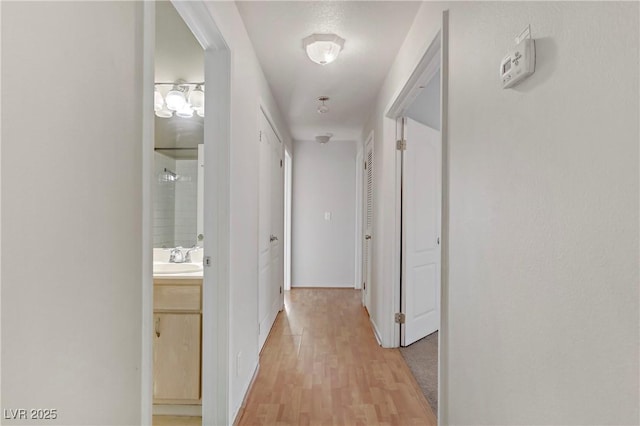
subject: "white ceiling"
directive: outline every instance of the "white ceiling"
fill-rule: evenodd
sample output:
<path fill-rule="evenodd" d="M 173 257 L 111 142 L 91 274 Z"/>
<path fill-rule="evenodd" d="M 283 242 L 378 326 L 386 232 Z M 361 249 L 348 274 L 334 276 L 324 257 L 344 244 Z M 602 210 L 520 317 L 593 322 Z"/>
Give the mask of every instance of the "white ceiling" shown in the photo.
<path fill-rule="evenodd" d="M 333 140 L 359 140 L 364 125 L 380 87 L 411 25 L 421 2 L 387 1 L 237 1 L 237 5 L 279 108 L 287 121 L 293 138 L 297 140 L 314 140 L 314 136 L 328 132 L 335 134 Z M 325 66 L 317 65 L 308 59 L 302 45 L 302 38 L 314 33 L 335 33 L 346 40 L 343 50 L 336 61 Z M 332 98 L 327 103 L 331 111 L 324 114 L 317 113 L 318 97 L 324 95 Z"/>

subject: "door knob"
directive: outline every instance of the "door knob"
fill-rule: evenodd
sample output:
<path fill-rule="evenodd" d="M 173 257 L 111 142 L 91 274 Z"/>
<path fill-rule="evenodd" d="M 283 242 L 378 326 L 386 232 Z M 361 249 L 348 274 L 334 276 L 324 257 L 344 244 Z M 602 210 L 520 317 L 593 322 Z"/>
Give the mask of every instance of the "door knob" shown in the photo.
<path fill-rule="evenodd" d="M 365 235 L 365 239 L 368 240 L 370 240 L 372 238 L 371 235 Z"/>
<path fill-rule="evenodd" d="M 270 242 L 277 241 L 278 239 L 275 235 L 271 235 L 270 238 Z"/>

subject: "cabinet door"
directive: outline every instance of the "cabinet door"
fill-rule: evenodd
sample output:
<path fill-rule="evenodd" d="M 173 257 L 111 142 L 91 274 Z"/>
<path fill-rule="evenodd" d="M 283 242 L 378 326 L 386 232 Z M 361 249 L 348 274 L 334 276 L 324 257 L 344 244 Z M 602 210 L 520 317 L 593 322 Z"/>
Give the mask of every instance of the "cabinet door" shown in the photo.
<path fill-rule="evenodd" d="M 185 400 L 192 400 L 196 401 L 200 399 L 200 371 L 201 361 L 200 357 L 201 325 L 201 314 L 197 313 L 191 314 L 176 314 L 163 313 L 154 315 L 155 332 L 154 337 L 154 399 Z"/>

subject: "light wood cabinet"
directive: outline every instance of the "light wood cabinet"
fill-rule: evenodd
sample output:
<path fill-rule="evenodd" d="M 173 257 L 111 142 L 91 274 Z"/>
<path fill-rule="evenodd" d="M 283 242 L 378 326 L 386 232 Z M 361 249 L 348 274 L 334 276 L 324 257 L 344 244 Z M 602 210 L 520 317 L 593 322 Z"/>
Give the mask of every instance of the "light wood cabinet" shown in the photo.
<path fill-rule="evenodd" d="M 155 404 L 199 404 L 201 400 L 201 325 L 202 321 L 201 308 L 201 280 L 163 280 L 154 280 L 154 376 L 153 395 Z"/>

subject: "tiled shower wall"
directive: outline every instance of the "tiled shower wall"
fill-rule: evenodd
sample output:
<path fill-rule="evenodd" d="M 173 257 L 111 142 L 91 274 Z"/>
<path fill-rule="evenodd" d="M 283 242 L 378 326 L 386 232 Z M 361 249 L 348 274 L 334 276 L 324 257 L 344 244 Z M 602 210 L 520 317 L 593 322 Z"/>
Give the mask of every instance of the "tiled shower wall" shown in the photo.
<path fill-rule="evenodd" d="M 197 222 L 197 180 L 198 164 L 197 160 L 177 160 L 175 170 L 179 177 L 177 182 L 175 182 L 175 207 L 174 216 L 175 220 L 174 224 L 175 228 L 174 238 L 176 246 L 190 247 L 196 244 Z"/>
<path fill-rule="evenodd" d="M 160 179 L 165 167 L 175 172 L 176 166 L 176 160 L 160 153 L 154 152 L 154 173 L 153 192 L 154 202 L 153 243 L 154 247 L 172 247 L 175 234 L 175 183 L 171 182 L 164 182 Z"/>
<path fill-rule="evenodd" d="M 173 247 L 177 246 L 190 247 L 196 243 L 197 221 L 197 160 L 176 160 L 155 151 L 154 163 L 154 247 Z M 161 178 L 165 167 L 179 175 L 176 182 L 164 182 Z"/>

